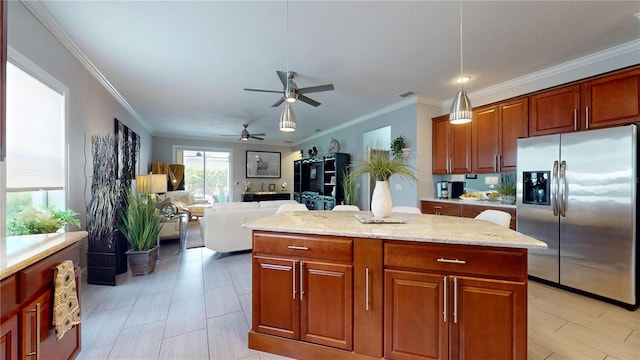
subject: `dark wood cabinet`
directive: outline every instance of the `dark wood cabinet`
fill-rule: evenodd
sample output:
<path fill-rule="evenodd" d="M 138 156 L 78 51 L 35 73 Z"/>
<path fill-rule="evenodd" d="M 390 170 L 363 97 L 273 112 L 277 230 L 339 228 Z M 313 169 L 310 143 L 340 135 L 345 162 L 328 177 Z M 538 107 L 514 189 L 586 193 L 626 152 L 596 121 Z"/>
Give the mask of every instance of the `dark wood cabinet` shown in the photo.
<path fill-rule="evenodd" d="M 7 360 L 18 359 L 18 317 L 19 316 L 15 315 L 5 320 L 0 323 L 0 360 Z"/>
<path fill-rule="evenodd" d="M 252 327 L 254 331 L 347 350 L 351 350 L 353 346 L 353 259 L 352 240 L 327 236 L 295 236 L 273 233 L 254 233 L 253 282 L 253 304 Z"/>
<path fill-rule="evenodd" d="M 515 171 L 517 166 L 517 138 L 528 137 L 528 125 L 529 121 L 528 98 L 518 98 L 498 104 L 499 126 L 499 135 L 498 144 L 499 150 L 498 171 Z"/>
<path fill-rule="evenodd" d="M 354 283 L 353 287 L 354 337 L 353 348 L 354 352 L 380 359 L 383 355 L 383 250 L 382 241 L 375 239 L 354 238 Z"/>
<path fill-rule="evenodd" d="M 489 209 L 498 210 L 508 212 L 511 216 L 510 228 L 516 230 L 516 208 L 485 205 L 456 203 L 437 201 L 429 201 L 423 200 L 421 203 L 421 213 L 426 214 L 456 216 L 471 218 L 474 218 L 483 211 Z"/>
<path fill-rule="evenodd" d="M 473 155 L 472 166 L 472 172 L 477 173 L 491 173 L 498 172 L 499 141 L 500 135 L 499 126 L 498 105 L 494 105 L 486 107 L 480 108 L 473 111 L 472 132 Z"/>
<path fill-rule="evenodd" d="M 278 192 L 258 193 L 248 192 L 246 193 L 242 193 L 242 202 L 266 201 L 279 200 L 291 200 L 291 194 L 289 193 Z"/>
<path fill-rule="evenodd" d="M 342 185 L 346 175 L 348 174 L 348 168 L 350 161 L 350 155 L 345 153 L 331 153 L 293 161 L 294 173 L 294 200 L 302 203 L 306 203 L 309 210 L 331 210 L 336 204 L 340 204 L 344 199 L 344 194 Z M 314 197 L 313 204 L 303 199 L 303 194 L 309 194 Z"/>
<path fill-rule="evenodd" d="M 640 69 L 634 69 L 597 78 L 586 82 L 583 87 L 584 129 L 592 129 L 605 127 L 616 126 L 640 122 Z"/>
<path fill-rule="evenodd" d="M 581 93 L 579 84 L 575 84 L 532 95 L 529 99 L 529 136 L 534 136 L 548 134 L 571 132 L 580 130 L 580 103 Z"/>
<path fill-rule="evenodd" d="M 448 115 L 444 115 L 433 119 L 432 128 L 432 144 L 433 148 L 432 155 L 432 174 L 465 174 L 471 172 L 471 123 L 454 125 L 449 123 Z"/>
<path fill-rule="evenodd" d="M 527 329 L 526 250 L 399 243 L 395 242 L 385 242 L 385 358 L 402 360 L 433 359 L 527 359 Z"/>

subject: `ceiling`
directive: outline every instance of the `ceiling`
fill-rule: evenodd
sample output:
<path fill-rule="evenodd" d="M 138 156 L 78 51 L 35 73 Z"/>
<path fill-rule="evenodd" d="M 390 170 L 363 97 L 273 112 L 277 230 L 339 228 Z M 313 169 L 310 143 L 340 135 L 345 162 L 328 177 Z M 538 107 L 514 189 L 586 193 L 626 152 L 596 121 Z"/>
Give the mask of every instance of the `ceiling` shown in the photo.
<path fill-rule="evenodd" d="M 224 137 L 220 134 L 240 135 L 243 123 L 248 123 L 250 133 L 266 133 L 265 143 L 296 143 L 317 133 L 360 118 L 403 101 L 399 94 L 410 90 L 428 103 L 445 107 L 459 89 L 453 80 L 460 74 L 459 21 L 459 3 L 448 1 L 293 1 L 288 3 L 280 1 L 42 1 L 41 5 L 53 16 L 58 25 L 128 103 L 138 118 L 153 135 L 235 140 L 236 136 Z M 588 1 L 496 1 L 462 2 L 464 33 L 464 72 L 473 78 L 466 86 L 473 104 L 473 92 L 640 38 L 640 20 L 633 15 L 640 12 L 640 2 Z M 284 106 L 270 107 L 281 95 L 272 93 L 246 92 L 244 88 L 282 90 L 275 70 L 285 70 L 297 71 L 296 82 L 299 88 L 334 83 L 335 91 L 307 94 L 323 104 L 316 108 L 298 101 L 292 105 L 297 121 L 297 131 L 291 134 L 278 131 L 278 120 Z"/>

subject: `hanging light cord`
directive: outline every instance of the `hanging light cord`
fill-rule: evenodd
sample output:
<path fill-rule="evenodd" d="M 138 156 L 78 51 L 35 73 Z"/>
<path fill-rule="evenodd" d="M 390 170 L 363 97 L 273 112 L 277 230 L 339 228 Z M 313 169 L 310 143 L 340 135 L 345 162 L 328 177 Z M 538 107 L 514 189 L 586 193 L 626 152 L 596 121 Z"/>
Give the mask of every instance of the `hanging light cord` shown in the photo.
<path fill-rule="evenodd" d="M 460 40 L 460 76 L 462 79 L 463 73 L 463 34 L 462 5 L 462 1 L 460 1 L 459 4 L 460 29 L 460 34 L 459 32 Z M 464 81 L 461 81 L 462 89 L 464 86 Z"/>
<path fill-rule="evenodd" d="M 286 3 L 286 12 L 285 10 L 286 16 L 285 39 L 286 57 L 286 71 L 287 77 L 286 90 L 288 93 L 289 89 L 289 80 L 288 61 L 288 57 L 289 53 L 288 48 L 288 30 L 289 26 L 288 21 L 289 5 L 289 1 L 287 0 Z"/>

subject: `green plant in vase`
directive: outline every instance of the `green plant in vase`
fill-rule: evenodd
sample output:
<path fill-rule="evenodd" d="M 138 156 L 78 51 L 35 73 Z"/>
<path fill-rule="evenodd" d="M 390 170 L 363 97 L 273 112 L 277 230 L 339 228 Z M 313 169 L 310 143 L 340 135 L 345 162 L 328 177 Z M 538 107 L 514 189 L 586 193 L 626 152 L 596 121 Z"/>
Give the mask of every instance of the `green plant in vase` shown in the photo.
<path fill-rule="evenodd" d="M 149 193 L 144 191 L 134 192 L 130 189 L 126 189 L 126 204 L 123 210 L 120 214 L 121 221 L 118 227 L 129 243 L 132 248 L 127 253 L 132 275 L 144 275 L 152 272 L 155 268 L 155 264 L 158 254 L 158 250 L 157 243 L 160 230 L 160 217 L 153 200 Z"/>
<path fill-rule="evenodd" d="M 516 183 L 515 174 L 511 173 L 502 174 L 500 184 L 497 191 L 501 194 L 501 202 L 509 204 L 514 204 L 516 199 L 515 200 L 516 192 Z"/>
<path fill-rule="evenodd" d="M 342 186 L 344 198 L 343 201 L 344 205 L 355 205 L 355 194 L 356 182 L 354 177 L 350 174 L 344 172 L 342 176 Z"/>
<path fill-rule="evenodd" d="M 414 171 L 404 162 L 401 156 L 398 158 L 394 157 L 390 158 L 387 151 L 371 150 L 366 158 L 355 167 L 350 176 L 355 177 L 367 173 L 376 181 L 376 185 L 374 189 L 371 201 L 371 211 L 375 217 L 386 217 L 390 216 L 392 204 L 388 183 L 389 178 L 394 175 L 407 180 L 417 181 Z"/>
<path fill-rule="evenodd" d="M 395 159 L 402 159 L 403 153 L 403 149 L 405 146 L 404 138 L 402 136 L 398 136 L 392 141 L 391 146 L 391 150 L 392 154 Z"/>

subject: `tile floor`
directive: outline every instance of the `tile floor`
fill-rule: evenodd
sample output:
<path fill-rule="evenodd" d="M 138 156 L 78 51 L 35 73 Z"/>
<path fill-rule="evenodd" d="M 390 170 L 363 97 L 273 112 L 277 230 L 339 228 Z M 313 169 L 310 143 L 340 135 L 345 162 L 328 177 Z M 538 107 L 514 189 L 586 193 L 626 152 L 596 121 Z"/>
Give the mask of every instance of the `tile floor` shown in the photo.
<path fill-rule="evenodd" d="M 161 261 L 150 276 L 132 277 L 128 274 L 119 274 L 116 287 L 82 284 L 82 350 L 77 359 L 286 359 L 275 355 L 255 351 L 247 349 L 247 335 L 251 321 L 251 253 L 215 258 L 213 252 L 205 248 L 188 249 L 180 254 L 177 243 L 165 241 L 161 249 Z M 640 310 L 631 312 L 619 307 L 530 281 L 529 290 L 529 360 L 586 359 L 640 359 Z"/>

